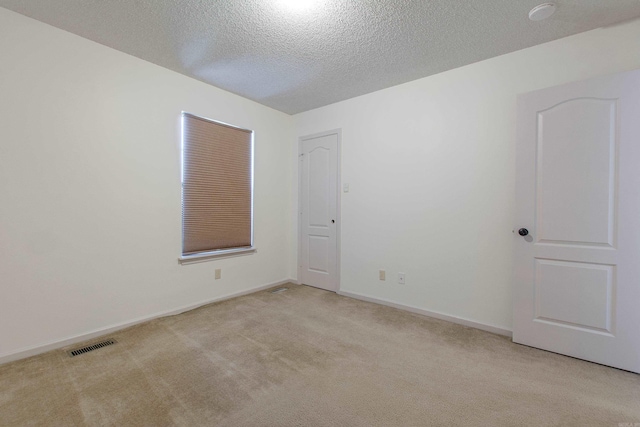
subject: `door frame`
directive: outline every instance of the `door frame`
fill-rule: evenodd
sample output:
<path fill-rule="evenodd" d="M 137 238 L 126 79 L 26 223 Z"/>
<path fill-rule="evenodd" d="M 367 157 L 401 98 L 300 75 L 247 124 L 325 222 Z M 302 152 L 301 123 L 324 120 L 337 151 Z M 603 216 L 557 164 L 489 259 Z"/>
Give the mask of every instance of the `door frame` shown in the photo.
<path fill-rule="evenodd" d="M 334 292 L 339 293 L 341 286 L 341 190 L 341 152 L 342 130 L 340 128 L 331 130 L 302 136 L 298 138 L 297 157 L 298 181 L 298 201 L 296 211 L 298 236 L 297 259 L 296 257 L 297 269 L 297 281 L 301 284 L 300 280 L 302 267 L 301 263 L 302 239 L 302 225 L 301 221 L 302 209 L 302 192 L 303 188 L 302 183 L 302 170 L 301 166 L 302 145 L 304 141 L 321 137 L 332 135 L 337 135 L 337 148 L 336 193 L 336 285 Z"/>

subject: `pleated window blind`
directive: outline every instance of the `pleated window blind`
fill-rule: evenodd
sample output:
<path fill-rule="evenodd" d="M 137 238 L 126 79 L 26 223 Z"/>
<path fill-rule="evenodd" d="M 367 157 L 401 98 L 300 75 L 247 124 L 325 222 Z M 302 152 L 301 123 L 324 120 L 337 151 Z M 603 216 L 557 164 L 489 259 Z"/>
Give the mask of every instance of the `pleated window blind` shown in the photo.
<path fill-rule="evenodd" d="M 252 183 L 253 161 L 252 156 L 253 132 L 198 117 L 187 113 L 183 113 L 183 167 L 182 200 L 183 226 L 183 255 L 189 255 L 252 246 Z"/>

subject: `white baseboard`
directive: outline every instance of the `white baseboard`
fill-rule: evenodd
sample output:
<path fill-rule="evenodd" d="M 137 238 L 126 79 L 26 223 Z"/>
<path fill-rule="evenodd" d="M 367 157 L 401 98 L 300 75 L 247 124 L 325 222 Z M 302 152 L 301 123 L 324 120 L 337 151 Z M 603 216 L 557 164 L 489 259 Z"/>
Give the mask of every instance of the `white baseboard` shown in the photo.
<path fill-rule="evenodd" d="M 109 334 L 132 326 L 158 318 L 176 315 L 206 305 L 257 292 L 266 289 L 288 283 L 295 283 L 295 280 L 282 280 L 242 291 L 226 295 L 209 300 L 203 301 L 174 309 L 134 319 L 104 328 L 99 329 L 75 336 L 19 350 L 16 352 L 0 355 L 0 365 L 54 350 Z"/>
<path fill-rule="evenodd" d="M 337 294 L 365 301 L 379 304 L 435 318 L 470 327 L 505 336 L 512 338 L 512 331 L 510 330 L 491 325 L 481 323 L 466 319 L 448 315 L 394 302 L 383 299 L 371 297 L 347 291 L 338 291 Z"/>

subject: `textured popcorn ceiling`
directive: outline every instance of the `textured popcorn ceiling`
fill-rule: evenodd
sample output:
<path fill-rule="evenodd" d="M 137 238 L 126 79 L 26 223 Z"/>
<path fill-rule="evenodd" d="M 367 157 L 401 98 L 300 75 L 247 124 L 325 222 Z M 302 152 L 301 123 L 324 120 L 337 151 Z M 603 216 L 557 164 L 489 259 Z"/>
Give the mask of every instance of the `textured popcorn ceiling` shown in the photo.
<path fill-rule="evenodd" d="M 535 23 L 528 20 L 528 11 L 543 0 L 316 0 L 316 6 L 306 11 L 286 9 L 283 0 L 0 0 L 1 6 L 251 99 L 287 113 L 297 113 L 506 53 L 563 37 L 640 16 L 640 0 L 557 0 L 558 10 L 549 20 Z"/>

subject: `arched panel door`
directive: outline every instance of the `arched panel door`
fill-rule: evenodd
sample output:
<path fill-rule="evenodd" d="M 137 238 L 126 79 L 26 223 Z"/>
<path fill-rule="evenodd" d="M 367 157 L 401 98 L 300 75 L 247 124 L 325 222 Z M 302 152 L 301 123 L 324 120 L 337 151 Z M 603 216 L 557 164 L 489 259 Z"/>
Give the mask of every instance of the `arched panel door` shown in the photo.
<path fill-rule="evenodd" d="M 518 100 L 517 180 L 516 185 L 517 215 L 514 231 L 516 242 L 514 289 L 514 341 L 520 343 L 587 360 L 640 373 L 640 70 L 554 87 L 521 95 Z"/>
<path fill-rule="evenodd" d="M 338 291 L 338 234 L 339 230 L 338 197 L 339 132 L 333 132 L 318 136 L 304 137 L 300 139 L 299 167 L 300 199 L 299 211 L 300 227 L 299 280 L 304 284 L 332 291 Z"/>

